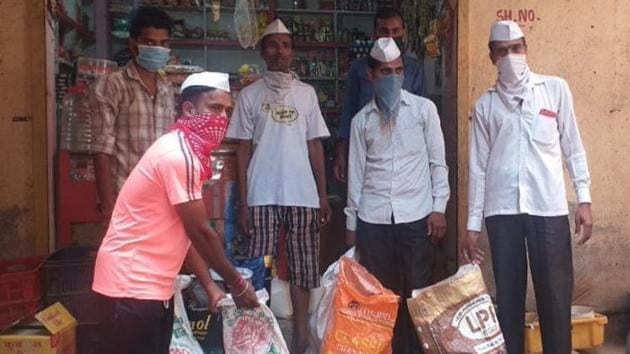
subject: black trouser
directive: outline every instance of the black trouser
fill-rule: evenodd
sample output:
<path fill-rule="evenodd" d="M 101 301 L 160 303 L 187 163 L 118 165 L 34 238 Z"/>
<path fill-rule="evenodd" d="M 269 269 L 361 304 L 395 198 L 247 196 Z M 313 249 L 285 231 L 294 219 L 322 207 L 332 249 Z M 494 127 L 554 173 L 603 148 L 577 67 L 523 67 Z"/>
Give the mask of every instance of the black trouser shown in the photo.
<path fill-rule="evenodd" d="M 571 354 L 571 307 L 573 287 L 573 273 L 571 239 L 568 216 L 552 217 L 542 217 L 527 215 L 509 215 L 507 216 L 494 216 L 486 218 L 486 227 L 488 232 L 492 256 L 493 267 L 497 291 L 498 316 L 509 354 L 521 354 L 524 350 L 524 320 L 527 280 L 527 255 L 529 260 L 541 329 L 544 352 L 551 354 Z"/>
<path fill-rule="evenodd" d="M 101 354 L 168 354 L 174 321 L 173 300 L 165 301 L 143 300 L 124 298 L 111 298 L 97 293 L 99 300 L 99 305 L 101 336 Z"/>
<path fill-rule="evenodd" d="M 399 354 L 412 353 L 423 353 L 407 307 L 406 299 L 410 297 L 412 290 L 422 288 L 430 284 L 431 273 L 433 245 L 427 235 L 427 223 L 426 218 L 415 222 L 385 225 L 365 223 L 359 219 L 356 232 L 357 237 L 356 244 L 360 263 L 386 287 L 402 297 L 394 330 L 394 337 L 392 345 L 393 353 Z"/>

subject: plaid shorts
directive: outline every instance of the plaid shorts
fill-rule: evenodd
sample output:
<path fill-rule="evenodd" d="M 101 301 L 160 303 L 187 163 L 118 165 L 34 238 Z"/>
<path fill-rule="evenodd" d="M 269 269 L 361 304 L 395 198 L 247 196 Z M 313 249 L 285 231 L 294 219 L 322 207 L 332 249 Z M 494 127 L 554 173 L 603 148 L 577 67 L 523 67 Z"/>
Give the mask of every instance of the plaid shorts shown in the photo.
<path fill-rule="evenodd" d="M 318 209 L 303 207 L 267 205 L 268 206 L 255 206 L 249 208 L 253 229 L 252 238 L 248 250 L 248 257 L 256 257 L 275 254 L 280 228 L 285 229 L 289 269 L 289 280 L 291 284 L 308 289 L 318 287 L 320 279 L 319 272 L 319 246 L 320 242 L 319 233 Z"/>

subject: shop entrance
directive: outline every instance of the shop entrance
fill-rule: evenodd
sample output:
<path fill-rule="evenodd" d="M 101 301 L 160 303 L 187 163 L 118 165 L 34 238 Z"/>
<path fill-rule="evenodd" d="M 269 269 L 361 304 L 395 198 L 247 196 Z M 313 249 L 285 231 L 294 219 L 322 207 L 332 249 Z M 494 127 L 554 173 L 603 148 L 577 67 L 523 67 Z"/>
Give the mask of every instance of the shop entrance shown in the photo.
<path fill-rule="evenodd" d="M 449 169 L 451 196 L 447 211 L 447 237 L 438 245 L 435 269 L 436 280 L 453 273 L 457 267 L 457 202 L 459 197 L 457 187 L 457 0 L 407 0 L 393 1 L 381 0 L 359 1 L 299 0 L 251 1 L 255 8 L 248 12 L 255 19 L 247 29 L 253 33 L 262 29 L 274 18 L 280 18 L 293 33 L 296 50 L 294 68 L 302 80 L 315 88 L 323 115 L 334 138 L 337 131 L 345 89 L 346 74 L 353 60 L 369 52 L 374 16 L 380 7 L 389 6 L 399 9 L 406 23 L 407 35 L 406 49 L 409 54 L 418 58 L 424 69 L 425 95 L 436 103 L 440 113 L 446 144 L 446 156 Z M 257 48 L 244 48 L 236 32 L 234 17 L 236 2 L 228 0 L 218 2 L 200 1 L 179 1 L 176 7 L 171 1 L 153 2 L 166 11 L 175 21 L 171 43 L 172 57 L 165 71 L 166 76 L 177 86 L 190 72 L 202 70 L 230 72 L 232 91 L 237 93 L 243 85 L 243 75 L 263 70 L 264 64 Z M 58 10 L 60 21 L 57 80 L 59 104 L 77 69 L 76 58 L 82 56 L 113 60 L 121 67 L 130 59 L 127 44 L 129 15 L 140 2 L 132 0 L 97 2 L 68 0 L 66 8 Z M 102 227 L 92 221 L 97 214 L 96 206 L 86 207 L 85 198 L 81 198 L 83 204 L 74 208 L 79 211 L 75 220 L 63 220 L 64 230 L 57 247 L 72 244 L 99 244 Z M 345 190 L 335 180 L 331 171 L 328 180 L 331 203 L 336 215 L 323 240 L 324 264 L 337 258 L 344 250 L 344 234 L 343 207 L 345 203 Z M 80 176 L 81 188 L 89 188 L 94 178 L 90 159 L 80 154 L 71 154 L 65 164 L 70 169 L 59 172 L 68 176 Z M 329 139 L 326 149 L 328 162 L 331 167 L 334 157 L 334 139 Z M 66 186 L 56 192 L 60 195 L 66 195 L 76 188 Z M 219 228 L 227 224 L 220 212 L 216 224 Z M 64 210 L 71 208 L 72 200 L 61 198 L 65 203 Z M 95 190 L 88 199 L 94 205 Z M 212 202 L 208 205 L 230 205 Z M 82 196 L 90 193 L 82 189 Z"/>
<path fill-rule="evenodd" d="M 433 274 L 436 281 L 444 278 L 452 274 L 457 270 L 458 262 L 458 203 L 460 196 L 458 192 L 458 122 L 457 99 L 458 76 L 457 57 L 457 40 L 458 36 L 457 17 L 458 0 L 403 0 L 401 4 L 401 12 L 405 18 L 410 46 L 409 50 L 417 55 L 424 63 L 424 71 L 426 83 L 426 96 L 434 101 L 439 111 L 446 149 L 446 160 L 449 170 L 450 197 L 447 209 L 447 232 L 444 240 L 438 245 L 435 265 Z"/>

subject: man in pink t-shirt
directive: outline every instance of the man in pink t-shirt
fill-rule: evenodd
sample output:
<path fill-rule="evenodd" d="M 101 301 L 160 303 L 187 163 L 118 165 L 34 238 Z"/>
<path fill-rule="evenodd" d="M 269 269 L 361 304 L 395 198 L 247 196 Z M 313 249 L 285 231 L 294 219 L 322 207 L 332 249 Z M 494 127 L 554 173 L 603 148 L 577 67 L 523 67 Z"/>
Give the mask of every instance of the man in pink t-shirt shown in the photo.
<path fill-rule="evenodd" d="M 201 193 L 202 182 L 211 174 L 209 154 L 222 140 L 228 123 L 227 112 L 232 106 L 227 74 L 205 72 L 192 75 L 183 83 L 179 106 L 180 116 L 173 130 L 159 138 L 147 151 L 132 171 L 119 193 L 108 230 L 97 255 L 94 275 L 93 290 L 99 294 L 100 301 L 102 353 L 168 353 L 173 323 L 173 305 L 174 281 L 185 259 L 208 292 L 210 306 L 214 309 L 224 294 L 212 281 L 208 273 L 209 266 L 217 271 L 231 287 L 237 306 L 254 307 L 258 305 L 255 293 L 224 256 L 221 238 L 208 225 Z"/>

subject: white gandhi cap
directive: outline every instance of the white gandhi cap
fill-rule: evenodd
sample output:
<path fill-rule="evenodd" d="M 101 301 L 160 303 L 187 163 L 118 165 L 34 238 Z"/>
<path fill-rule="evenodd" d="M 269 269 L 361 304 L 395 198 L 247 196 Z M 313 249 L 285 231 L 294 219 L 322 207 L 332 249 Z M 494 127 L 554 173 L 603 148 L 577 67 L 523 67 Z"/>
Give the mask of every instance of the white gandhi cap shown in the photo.
<path fill-rule="evenodd" d="M 180 93 L 184 91 L 187 88 L 193 86 L 202 86 L 219 89 L 230 93 L 229 74 L 216 72 L 202 72 L 189 75 L 184 81 L 181 86 Z"/>
<path fill-rule="evenodd" d="M 522 30 L 516 22 L 509 20 L 504 21 L 499 21 L 494 24 L 491 29 L 490 37 L 489 42 L 497 41 L 509 41 L 519 39 L 524 37 Z"/>
<path fill-rule="evenodd" d="M 400 57 L 401 53 L 398 47 L 395 42 L 392 38 L 384 37 L 386 38 L 380 38 L 375 41 L 370 52 L 370 56 L 376 60 L 383 63 L 387 63 L 392 61 Z"/>
<path fill-rule="evenodd" d="M 271 34 L 288 34 L 290 35 L 291 33 L 280 19 L 276 19 L 276 20 L 270 23 L 265 30 L 261 38 Z"/>

